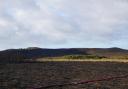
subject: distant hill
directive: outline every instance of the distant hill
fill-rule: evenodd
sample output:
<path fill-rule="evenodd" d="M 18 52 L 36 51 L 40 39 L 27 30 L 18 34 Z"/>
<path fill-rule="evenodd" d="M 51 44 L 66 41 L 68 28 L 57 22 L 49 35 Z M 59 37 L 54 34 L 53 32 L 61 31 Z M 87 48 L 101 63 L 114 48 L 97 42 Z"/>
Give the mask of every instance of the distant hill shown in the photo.
<path fill-rule="evenodd" d="M 0 62 L 6 62 L 19 61 L 17 62 L 21 61 L 36 60 L 38 58 L 53 57 L 58 57 L 70 55 L 92 55 L 103 56 L 107 58 L 122 57 L 127 57 L 128 53 L 128 50 L 123 49 L 119 48 L 114 47 L 116 48 L 69 48 L 65 49 L 67 48 L 61 49 L 47 49 L 35 47 L 28 47 L 30 48 L 22 49 L 11 49 L 0 51 Z"/>

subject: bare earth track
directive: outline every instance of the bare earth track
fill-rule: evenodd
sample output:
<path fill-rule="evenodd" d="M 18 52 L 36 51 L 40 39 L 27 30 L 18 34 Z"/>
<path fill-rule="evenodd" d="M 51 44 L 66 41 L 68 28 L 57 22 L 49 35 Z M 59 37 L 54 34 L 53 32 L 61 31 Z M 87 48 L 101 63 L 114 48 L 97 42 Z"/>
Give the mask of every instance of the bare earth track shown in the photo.
<path fill-rule="evenodd" d="M 109 80 L 91 82 L 83 84 L 74 85 L 56 86 L 44 88 L 42 87 L 53 85 L 60 85 L 75 82 L 73 83 L 81 82 L 86 80 L 89 81 L 94 80 L 98 80 L 106 78 L 114 77 L 119 76 L 126 75 L 128 74 L 128 63 L 114 62 L 44 62 L 40 63 L 18 63 L 4 64 L 0 64 L 0 89 L 128 89 L 128 78 L 127 76 L 124 78 L 114 78 L 108 81 Z"/>

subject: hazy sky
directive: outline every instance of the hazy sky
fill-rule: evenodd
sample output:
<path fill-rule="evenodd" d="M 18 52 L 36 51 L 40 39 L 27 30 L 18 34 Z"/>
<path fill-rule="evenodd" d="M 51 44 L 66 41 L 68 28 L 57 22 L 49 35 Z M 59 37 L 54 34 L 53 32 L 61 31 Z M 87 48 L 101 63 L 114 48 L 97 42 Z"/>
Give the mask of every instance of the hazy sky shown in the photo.
<path fill-rule="evenodd" d="M 80 47 L 118 47 L 127 48 L 128 50 L 128 0 L 0 0 L 0 49 L 16 48 L 20 48 L 36 46 L 46 48 L 64 48 L 69 47 L 67 48 Z"/>

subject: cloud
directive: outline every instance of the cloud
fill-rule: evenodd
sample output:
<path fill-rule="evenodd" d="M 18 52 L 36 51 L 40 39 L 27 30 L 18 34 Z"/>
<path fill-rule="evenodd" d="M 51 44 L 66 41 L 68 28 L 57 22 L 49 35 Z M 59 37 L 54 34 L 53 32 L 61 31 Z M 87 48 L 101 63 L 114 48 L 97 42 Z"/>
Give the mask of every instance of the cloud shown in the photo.
<path fill-rule="evenodd" d="M 128 30 L 127 32 L 128 24 L 128 4 L 127 0 L 96 0 L 98 1 L 92 0 L 39 0 L 5 0 L 0 2 L 0 45 L 0 49 L 13 48 L 26 47 L 31 46 L 50 47 L 54 48 L 59 47 L 106 47 L 117 46 L 125 48 L 128 46 L 124 45 L 124 44 L 128 44 L 127 41 L 126 43 L 128 36 L 127 37 Z"/>

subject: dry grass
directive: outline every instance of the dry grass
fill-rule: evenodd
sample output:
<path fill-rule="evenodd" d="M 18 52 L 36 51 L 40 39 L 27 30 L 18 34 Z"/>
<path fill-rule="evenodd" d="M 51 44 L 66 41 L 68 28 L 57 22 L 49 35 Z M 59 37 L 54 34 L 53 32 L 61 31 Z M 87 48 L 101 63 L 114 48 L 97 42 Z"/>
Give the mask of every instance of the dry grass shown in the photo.
<path fill-rule="evenodd" d="M 59 62 L 60 61 L 64 62 L 62 61 L 70 61 L 68 62 L 72 61 L 81 62 L 79 61 L 85 62 L 83 61 L 88 62 L 128 62 L 128 60 L 126 59 L 57 59 L 53 58 L 47 59 L 41 59 L 43 58 L 35 60 L 39 62 L 49 61 L 53 61 L 57 62 L 58 61 Z"/>

